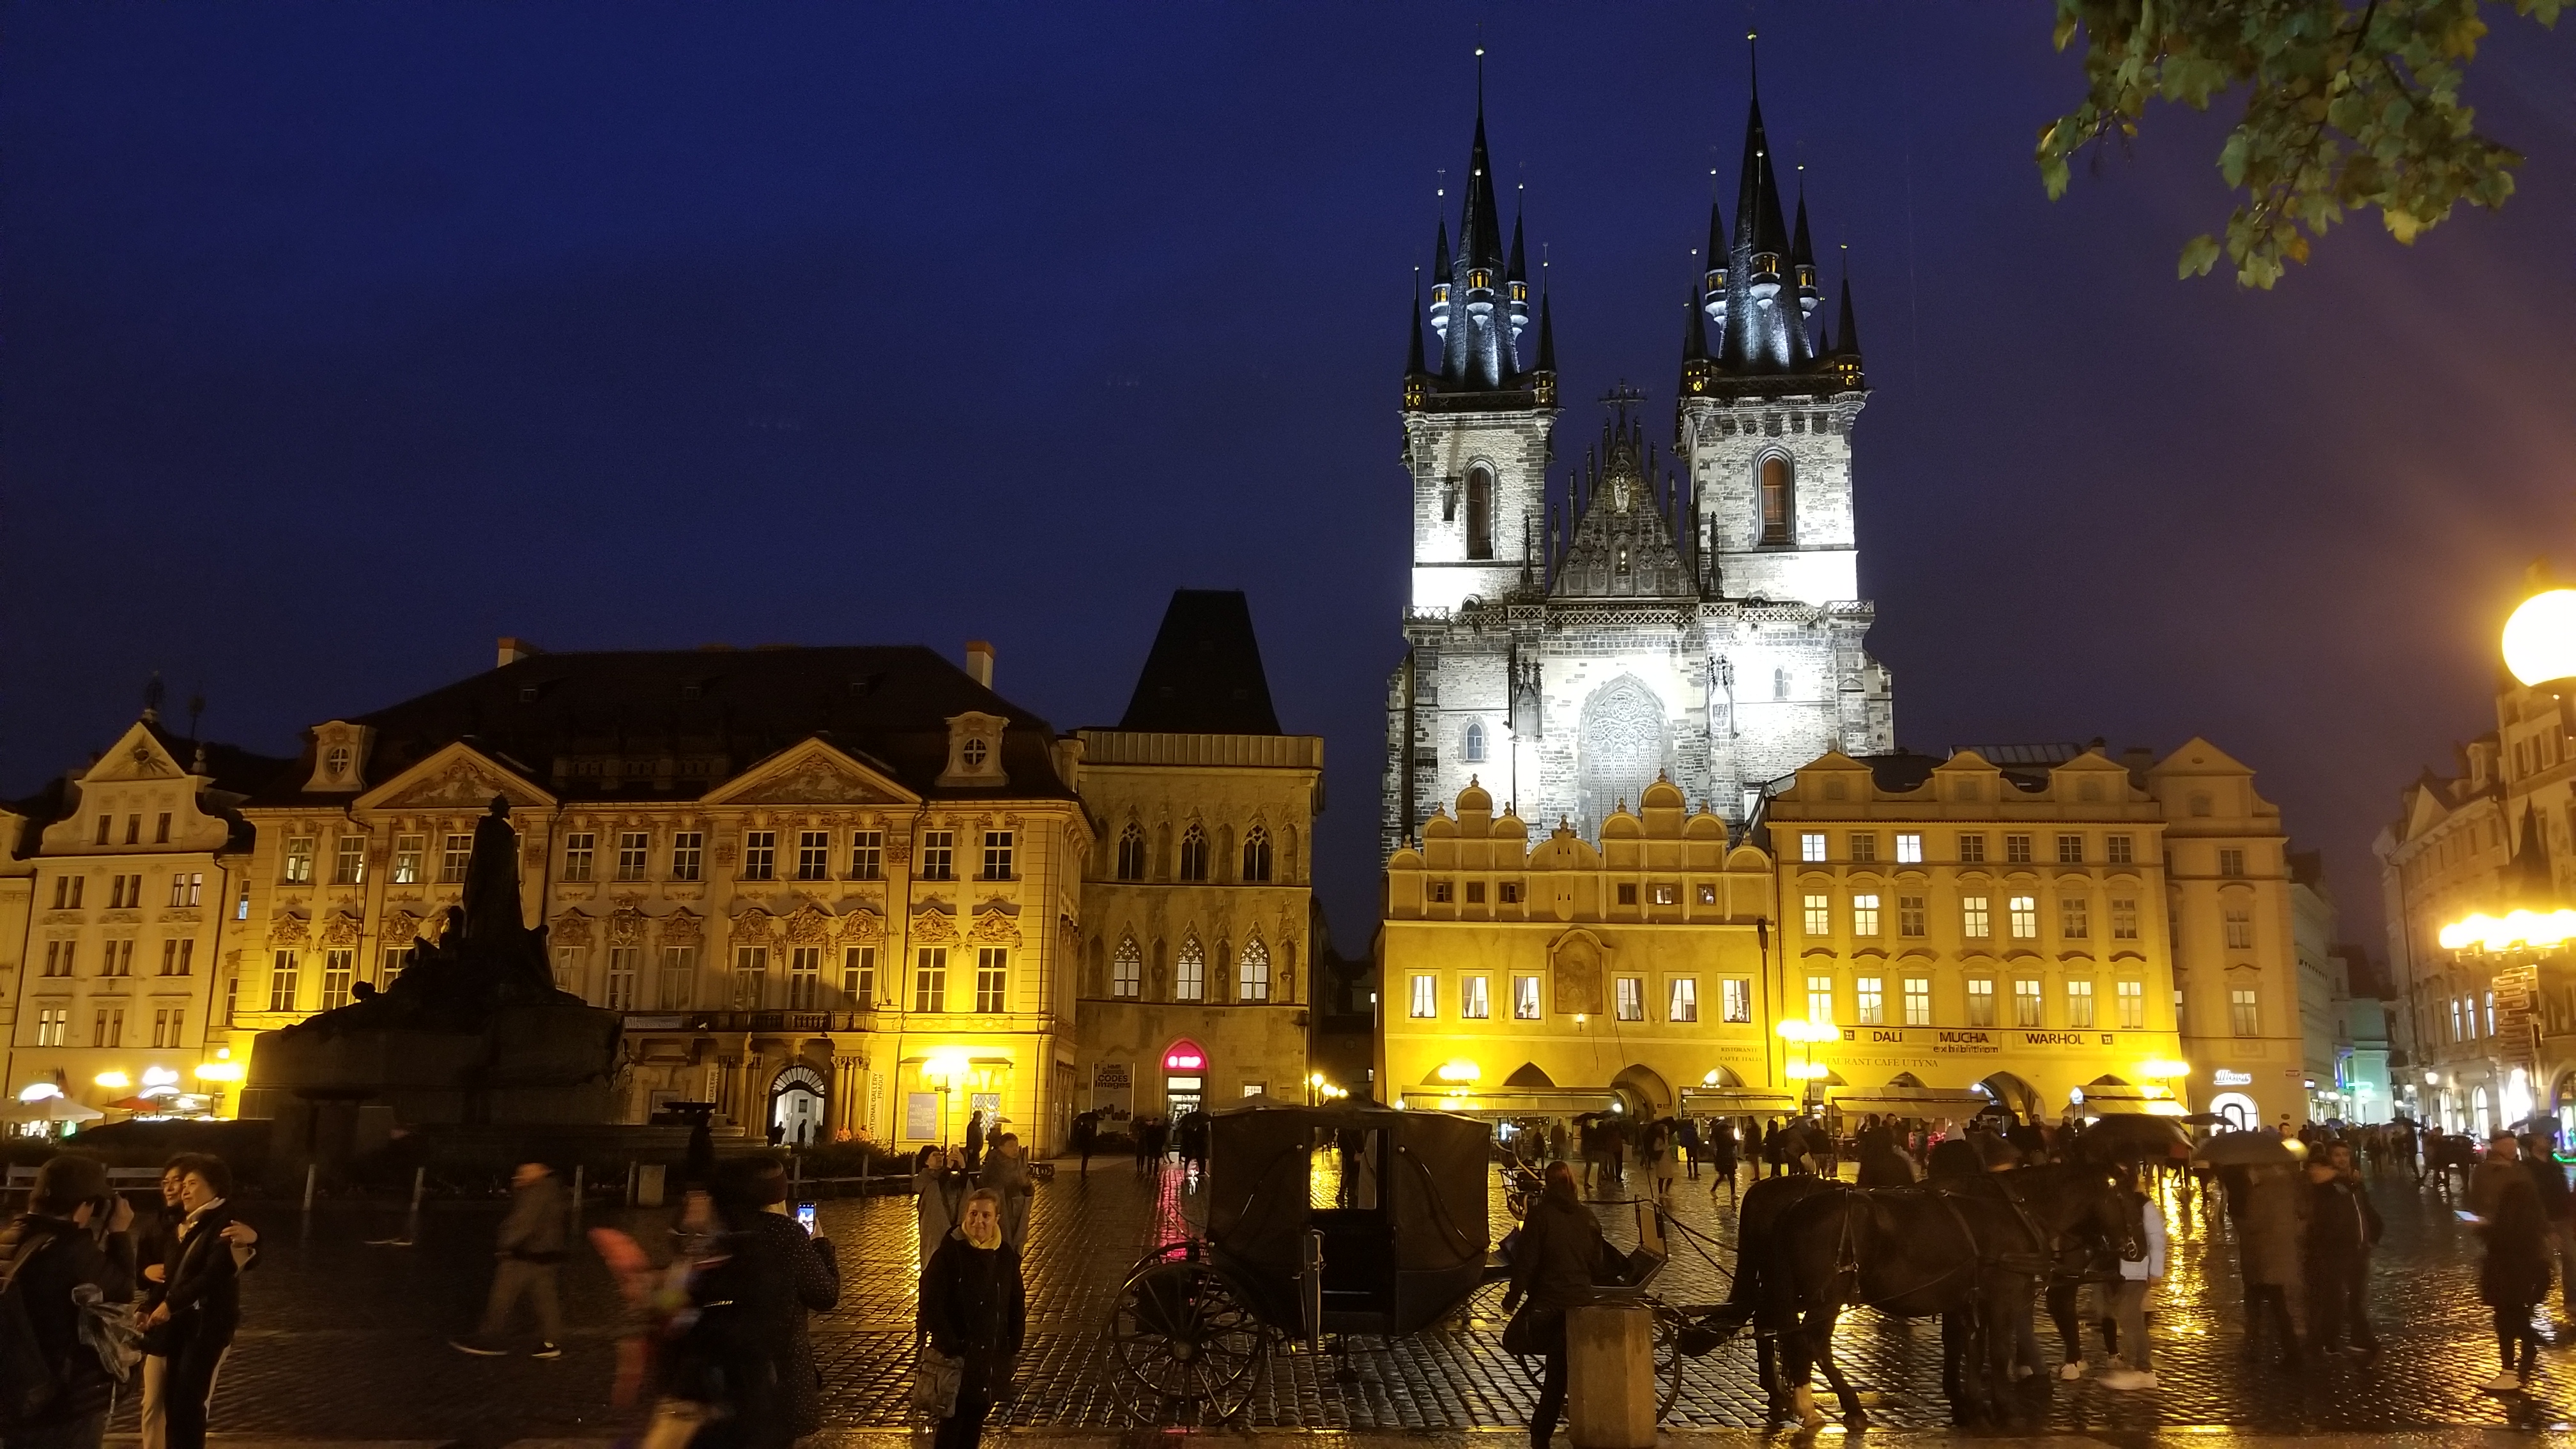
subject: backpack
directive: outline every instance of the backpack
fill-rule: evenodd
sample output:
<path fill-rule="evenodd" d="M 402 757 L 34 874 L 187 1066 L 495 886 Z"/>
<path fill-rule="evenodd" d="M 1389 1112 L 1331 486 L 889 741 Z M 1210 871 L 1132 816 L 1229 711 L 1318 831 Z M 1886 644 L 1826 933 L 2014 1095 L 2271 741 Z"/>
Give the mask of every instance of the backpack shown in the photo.
<path fill-rule="evenodd" d="M 20 1280 L 27 1263 L 52 1242 L 52 1232 L 37 1232 L 20 1239 L 0 1273 L 0 1434 L 39 1424 L 60 1398 L 64 1388 L 62 1366 L 50 1360 L 34 1328 Z"/>

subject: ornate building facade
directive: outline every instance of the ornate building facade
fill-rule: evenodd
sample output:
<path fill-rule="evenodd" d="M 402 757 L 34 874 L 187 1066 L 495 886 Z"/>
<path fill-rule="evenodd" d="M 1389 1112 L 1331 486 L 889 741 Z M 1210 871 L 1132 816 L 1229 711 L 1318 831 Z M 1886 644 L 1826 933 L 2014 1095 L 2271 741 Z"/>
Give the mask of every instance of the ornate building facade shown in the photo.
<path fill-rule="evenodd" d="M 1077 1019 L 1082 1102 L 1112 1123 L 1267 1093 L 1299 1100 L 1308 1076 L 1312 823 L 1322 806 L 1322 739 L 1280 730 L 1243 594 L 1182 589 L 1175 594 L 1125 712 L 1116 727 L 1082 729 L 1081 796 L 1097 831 L 1084 892 L 1084 966 Z"/>
<path fill-rule="evenodd" d="M 1763 785 L 1829 750 L 1878 754 L 1894 748 L 1889 676 L 1864 647 L 1873 607 L 1859 596 L 1850 437 L 1867 396 L 1847 278 L 1836 337 L 1817 314 L 1822 298 L 1803 198 L 1787 227 L 1757 101 L 1750 116 L 1732 230 L 1713 201 L 1706 266 L 1688 289 L 1671 473 L 1645 437 L 1638 393 L 1619 390 L 1599 443 L 1560 488 L 1550 482 L 1559 393 L 1550 299 L 1538 297 L 1534 357 L 1524 366 L 1520 347 L 1533 310 L 1520 221 L 1504 246 L 1482 114 L 1478 117 L 1454 254 L 1443 221 L 1427 318 L 1439 347 L 1426 353 L 1420 299 L 1408 316 L 1404 460 L 1412 487 L 1412 564 L 1404 659 L 1390 681 L 1382 843 L 1390 855 L 1474 780 L 1529 821 L 1563 820 L 1589 841 L 1660 776 L 1731 825 L 1746 822 Z"/>

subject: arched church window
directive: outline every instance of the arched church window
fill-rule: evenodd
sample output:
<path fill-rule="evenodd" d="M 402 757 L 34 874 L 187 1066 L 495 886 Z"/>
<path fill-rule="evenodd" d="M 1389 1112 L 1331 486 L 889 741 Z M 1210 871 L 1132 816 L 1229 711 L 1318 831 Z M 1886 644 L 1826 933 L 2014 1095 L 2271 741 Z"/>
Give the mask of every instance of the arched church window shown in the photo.
<path fill-rule="evenodd" d="M 1764 459 L 1760 466 L 1760 502 L 1762 518 L 1761 542 L 1765 544 L 1786 544 L 1792 542 L 1793 492 L 1790 464 L 1786 458 L 1775 454 Z"/>
<path fill-rule="evenodd" d="M 1485 469 L 1477 468 L 1470 473 L 1467 488 L 1467 558 L 1484 560 L 1493 558 L 1493 479 Z"/>
<path fill-rule="evenodd" d="M 1247 941 L 1240 954 L 1237 999 L 1244 1002 L 1265 1002 L 1270 997 L 1270 959 L 1266 948 L 1257 935 Z"/>
<path fill-rule="evenodd" d="M 1175 1001 L 1200 1001 L 1205 996 L 1205 957 L 1203 948 L 1194 933 L 1184 938 L 1177 962 L 1174 996 Z"/>
<path fill-rule="evenodd" d="M 1272 845 L 1267 829 L 1256 824 L 1247 833 L 1243 842 L 1241 865 L 1241 880 L 1248 883 L 1268 882 L 1272 875 Z"/>
<path fill-rule="evenodd" d="M 1783 667 L 1774 670 L 1774 700 L 1786 700 L 1790 698 L 1791 688 L 1791 673 Z"/>
<path fill-rule="evenodd" d="M 1177 876 L 1179 880 L 1189 882 L 1203 882 L 1209 878 L 1209 844 L 1206 833 L 1195 823 L 1185 833 L 1180 845 Z"/>
<path fill-rule="evenodd" d="M 1140 881 L 1146 878 L 1146 844 L 1144 835 L 1139 826 L 1132 822 L 1123 829 L 1117 844 L 1115 878 L 1121 881 Z"/>
<path fill-rule="evenodd" d="M 1132 935 L 1123 937 L 1112 960 L 1111 995 L 1117 998 L 1134 999 L 1140 995 L 1143 962 L 1141 950 Z"/>
<path fill-rule="evenodd" d="M 1485 730 L 1481 723 L 1471 723 L 1466 727 L 1462 744 L 1462 759 L 1469 763 L 1483 763 L 1487 757 L 1487 747 Z"/>

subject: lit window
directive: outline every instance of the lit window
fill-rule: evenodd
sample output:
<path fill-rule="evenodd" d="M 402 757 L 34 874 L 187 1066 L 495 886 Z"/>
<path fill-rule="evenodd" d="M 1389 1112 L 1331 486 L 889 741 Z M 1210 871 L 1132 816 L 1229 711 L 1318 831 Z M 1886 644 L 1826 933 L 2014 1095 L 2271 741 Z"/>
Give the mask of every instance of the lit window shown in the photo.
<path fill-rule="evenodd" d="M 68 1008 L 42 1009 L 39 1014 L 36 1045 L 57 1047 L 64 1046 L 68 1017 Z"/>
<path fill-rule="evenodd" d="M 1657 883 L 1652 886 L 1652 900 L 1654 905 L 1667 906 L 1677 904 L 1679 900 L 1679 890 L 1676 885 L 1669 883 Z"/>
<path fill-rule="evenodd" d="M 2089 935 L 2089 903 L 2085 898 L 2078 896 L 2067 896 L 2060 899 L 2060 933 L 2062 940 L 2086 940 Z"/>
<path fill-rule="evenodd" d="M 1921 977 L 1903 978 L 1903 1024 L 1910 1027 L 1929 1026 L 1932 1020 L 1930 979 Z"/>
<path fill-rule="evenodd" d="M 2134 863 L 2134 851 L 2133 836 L 2126 834 L 2112 834 L 2106 838 L 2106 855 L 2109 863 L 2115 865 L 2129 865 Z"/>
<path fill-rule="evenodd" d="M 739 878 L 746 881 L 767 881 L 775 878 L 777 835 L 776 831 L 747 831 L 744 838 L 743 859 Z"/>
<path fill-rule="evenodd" d="M 2136 901 L 2132 898 L 2114 898 L 2111 903 L 2111 939 L 2133 941 L 2138 939 L 2139 919 Z"/>
<path fill-rule="evenodd" d="M 2066 1025 L 2071 1028 L 2090 1029 L 2095 1025 L 2094 1012 L 2094 983 L 2089 980 L 2071 980 L 2066 984 L 2067 1002 L 2067 1014 Z"/>
<path fill-rule="evenodd" d="M 2006 833 L 2005 839 L 2006 864 L 2028 864 L 2032 862 L 2032 837 L 2025 833 Z"/>
<path fill-rule="evenodd" d="M 1986 860 L 1986 837 L 1981 833 L 1961 833 L 1957 838 L 1958 861 L 1963 864 L 1983 864 Z"/>
<path fill-rule="evenodd" d="M 1207 836 L 1200 826 L 1193 824 L 1186 830 L 1179 848 L 1178 879 L 1187 882 L 1203 882 L 1209 878 L 1209 845 Z"/>
<path fill-rule="evenodd" d="M 872 1009 L 876 1003 L 876 948 L 865 946 L 844 947 L 842 978 L 842 991 L 845 1004 L 854 1009 Z"/>
<path fill-rule="evenodd" d="M 1806 981 L 1807 1019 L 1811 1025 L 1830 1023 L 1835 1019 L 1833 981 L 1831 975 L 1808 975 Z"/>
<path fill-rule="evenodd" d="M 1462 977 L 1460 993 L 1460 1015 L 1462 1019 L 1483 1020 L 1490 1017 L 1490 1005 L 1488 991 L 1488 978 L 1480 975 Z"/>
<path fill-rule="evenodd" d="M 883 875 L 883 832 L 879 830 L 860 830 L 853 833 L 851 850 L 850 879 L 864 881 L 881 879 Z"/>
<path fill-rule="evenodd" d="M 2014 1011 L 2016 1026 L 2026 1028 L 2037 1028 L 2043 1024 L 2042 990 L 2040 981 L 2032 979 L 2017 979 L 2014 984 Z"/>
<path fill-rule="evenodd" d="M 2242 1037 L 2259 1035 L 2259 1013 L 2256 990 L 2251 987 L 2234 987 L 2230 989 L 2231 1028 L 2234 1035 Z"/>
<path fill-rule="evenodd" d="M 1900 937 L 1909 939 L 1924 938 L 1927 933 L 1927 898 L 1921 895 L 1900 895 L 1898 903 Z"/>
<path fill-rule="evenodd" d="M 410 965 L 415 947 L 385 947 L 380 956 L 379 987 L 390 987 L 399 976 Z"/>
<path fill-rule="evenodd" d="M 1849 859 L 1856 863 L 1873 863 L 1877 860 L 1875 832 L 1853 832 L 1848 837 Z"/>
<path fill-rule="evenodd" d="M 735 1010 L 757 1010 L 765 1004 L 765 986 L 768 954 L 766 946 L 746 945 L 736 947 L 736 953 L 731 1005 Z"/>
<path fill-rule="evenodd" d="M 2009 928 L 2011 938 L 2017 940 L 2036 939 L 2038 934 L 2036 897 L 2016 895 L 2008 898 Z"/>
<path fill-rule="evenodd" d="M 1919 832 L 1899 832 L 1895 838 L 1895 860 L 1901 864 L 1915 864 L 1923 861 L 1922 836 Z"/>
<path fill-rule="evenodd" d="M 1762 529 L 1761 542 L 1767 545 L 1787 544 L 1792 541 L 1794 505 L 1789 461 L 1776 454 L 1763 459 L 1759 468 L 1759 494 Z"/>
<path fill-rule="evenodd" d="M 1270 995 L 1270 958 L 1266 947 L 1256 935 L 1245 944 L 1238 958 L 1238 1000 L 1246 1002 L 1266 1002 Z M 1482 989 L 1482 978 L 1478 978 L 1480 993 Z"/>
<path fill-rule="evenodd" d="M 294 949 L 280 949 L 273 952 L 268 1010 L 272 1012 L 293 1012 L 296 1008 L 300 959 L 299 954 Z"/>
<path fill-rule="evenodd" d="M 945 881 L 954 879 L 955 832 L 948 830 L 927 830 L 923 832 L 919 876 L 923 880 Z"/>
<path fill-rule="evenodd" d="M 917 950 L 913 999 L 915 1013 L 941 1013 L 945 1012 L 946 949 L 938 947 L 922 947 Z"/>
<path fill-rule="evenodd" d="M 334 885 L 355 885 L 363 883 L 365 874 L 366 836 L 355 832 L 343 832 L 337 839 L 335 856 Z"/>
<path fill-rule="evenodd" d="M 986 947 L 978 950 L 975 1011 L 984 1014 L 999 1014 L 1008 1011 L 1007 992 L 1008 953 L 1006 948 Z"/>
<path fill-rule="evenodd" d="M 1178 1001 L 1199 1001 L 1205 998 L 1205 960 L 1204 951 L 1195 934 L 1184 938 L 1177 960 L 1174 999 Z"/>
<path fill-rule="evenodd" d="M 1409 1015 L 1417 1020 L 1436 1017 L 1437 997 L 1437 985 L 1435 976 L 1428 974 L 1415 974 L 1410 977 Z"/>
<path fill-rule="evenodd" d="M 308 837 L 291 837 L 286 844 L 282 879 L 287 884 L 308 884 L 312 882 L 315 847 L 314 838 Z"/>
<path fill-rule="evenodd" d="M 1855 1001 L 1856 1019 L 1860 1025 L 1885 1025 L 1883 979 L 1876 976 L 1863 976 L 1855 979 Z"/>
<path fill-rule="evenodd" d="M 1486 759 L 1486 736 L 1482 723 L 1470 723 L 1465 729 L 1462 745 L 1462 759 L 1468 763 L 1483 763 Z"/>
<path fill-rule="evenodd" d="M 662 950 L 659 1005 L 666 1010 L 686 1009 L 692 1005 L 697 964 L 697 948 L 693 946 L 667 946 Z"/>
<path fill-rule="evenodd" d="M 2061 833 L 2056 838 L 2057 860 L 2059 864 L 2081 864 L 2085 861 L 2083 835 L 2071 833 Z"/>
<path fill-rule="evenodd" d="M 321 1009 L 327 1011 L 349 1004 L 351 989 L 354 978 L 354 950 L 336 949 L 325 952 L 325 969 L 322 981 Z"/>
<path fill-rule="evenodd" d="M 1670 983 L 1668 1020 L 1677 1023 L 1695 1023 L 1698 1019 L 1696 979 L 1686 978 L 1674 978 Z"/>
<path fill-rule="evenodd" d="M 1015 832 L 1008 830 L 987 830 L 983 837 L 983 879 L 1007 880 L 1014 878 L 1015 860 Z"/>
<path fill-rule="evenodd" d="M 619 833 L 615 869 L 615 880 L 622 882 L 640 882 L 646 877 L 650 833 L 637 831 Z"/>
<path fill-rule="evenodd" d="M 787 981 L 788 992 L 787 1007 L 792 1010 L 815 1010 L 821 1006 L 821 965 L 822 951 L 820 947 L 802 946 L 791 948 Z"/>
<path fill-rule="evenodd" d="M 795 879 L 802 881 L 820 881 L 829 879 L 830 835 L 828 831 L 810 830 L 799 832 Z"/>
<path fill-rule="evenodd" d="M 1803 920 L 1805 932 L 1809 937 L 1821 937 L 1829 935 L 1832 929 L 1829 896 L 1819 893 L 1810 893 L 1803 896 Z"/>
<path fill-rule="evenodd" d="M 1828 858 L 1827 835 L 1823 832 L 1803 832 L 1801 836 L 1801 852 L 1800 859 L 1804 862 L 1825 862 Z"/>
<path fill-rule="evenodd" d="M 169 905 L 174 908 L 187 908 L 201 905 L 204 872 L 179 872 L 172 875 Z"/>
<path fill-rule="evenodd" d="M 1122 939 L 1112 958 L 1111 996 L 1115 998 L 1132 999 L 1140 996 L 1142 972 L 1142 952 L 1133 936 Z"/>
<path fill-rule="evenodd" d="M 1852 901 L 1853 935 L 1860 938 L 1877 938 L 1880 934 L 1880 897 L 1873 893 L 1855 894 Z"/>
<path fill-rule="evenodd" d="M 2223 919 L 2225 943 L 2227 947 L 2237 949 L 2250 949 L 2253 945 L 2253 926 L 2250 908 L 2230 906 L 2225 909 Z"/>
<path fill-rule="evenodd" d="M 1975 978 L 1966 982 L 1967 996 L 1968 1024 L 1972 1027 L 1991 1027 L 1995 1025 L 1994 984 L 1991 979 Z"/>
<path fill-rule="evenodd" d="M 689 831 L 675 833 L 672 852 L 671 878 L 675 881 L 692 882 L 701 879 L 703 856 L 703 832 Z"/>
<path fill-rule="evenodd" d="M 2144 991 L 2142 982 L 2125 980 L 2116 983 L 2117 1023 L 2119 1028 L 2127 1030 L 2144 1029 Z"/>
<path fill-rule="evenodd" d="M 465 833 L 452 833 L 444 836 L 442 844 L 442 860 L 439 880 L 443 883 L 460 883 L 465 879 L 471 857 L 472 835 Z"/>
<path fill-rule="evenodd" d="M 1615 999 L 1617 1019 L 1623 1021 L 1643 1021 L 1645 1016 L 1643 1005 L 1643 978 L 1621 977 L 1615 980 Z"/>
<path fill-rule="evenodd" d="M 1989 899 L 1983 895 L 1962 897 L 1962 930 L 1965 938 L 1981 940 L 1991 938 Z"/>
<path fill-rule="evenodd" d="M 1743 1024 L 1753 1020 L 1753 1003 L 1752 980 L 1744 978 L 1728 978 L 1721 982 L 1723 1020 L 1728 1023 Z"/>
<path fill-rule="evenodd" d="M 638 1008 L 640 949 L 633 947 L 618 947 L 610 950 L 606 983 L 605 1008 L 614 1011 L 630 1011 Z"/>
<path fill-rule="evenodd" d="M 1514 1002 L 1514 1019 L 1519 1020 L 1541 1020 L 1543 1015 L 1541 978 L 1537 976 L 1515 976 L 1513 980 Z"/>

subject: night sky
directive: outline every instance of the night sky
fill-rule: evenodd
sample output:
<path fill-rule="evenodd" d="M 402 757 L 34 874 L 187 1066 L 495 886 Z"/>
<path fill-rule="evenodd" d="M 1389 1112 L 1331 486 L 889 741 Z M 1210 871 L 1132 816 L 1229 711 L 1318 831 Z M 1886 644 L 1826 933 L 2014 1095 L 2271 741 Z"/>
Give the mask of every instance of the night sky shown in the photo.
<path fill-rule="evenodd" d="M 1324 894 L 1344 949 L 1364 948 L 1373 919 L 1384 678 L 1400 656 L 1408 487 L 1398 459 L 1399 316 L 1432 241 L 1436 172 L 1465 166 L 1483 21 L 1494 161 L 1549 253 L 1563 385 L 1559 478 L 1599 429 L 1598 395 L 1626 378 L 1669 419 L 1683 291 L 1717 164 L 1731 199 L 1747 100 L 1743 6 L 654 6 L 617 5 L 15 5 L 0 20 L 0 790 L 23 793 L 110 743 L 159 669 L 178 705 L 202 689 L 207 735 L 286 754 L 303 725 L 374 709 L 489 665 L 501 633 L 560 649 L 993 639 L 1001 692 L 1065 728 L 1115 721 L 1174 585 L 1248 589 L 1283 721 L 1327 738 Z M 2165 750 L 2200 732 L 2252 765 L 2300 844 L 2327 850 L 2351 938 L 2383 945 L 2370 841 L 2406 782 L 2492 723 L 2493 636 L 2535 554 L 2576 570 L 2576 32 L 2497 17 L 2469 86 L 2484 129 L 2532 157 L 2502 213 L 2463 212 L 2408 250 L 2364 219 L 2269 295 L 2172 275 L 2179 245 L 2223 219 L 2219 117 L 2164 110 L 2052 206 L 2028 157 L 2039 125 L 2078 96 L 2076 57 L 2052 53 L 2045 4 L 1761 6 L 1764 115 L 1783 162 L 1801 161 L 1821 252 L 1847 243 L 1873 395 L 1857 437 L 1862 570 L 1907 747 L 2101 737 Z"/>

